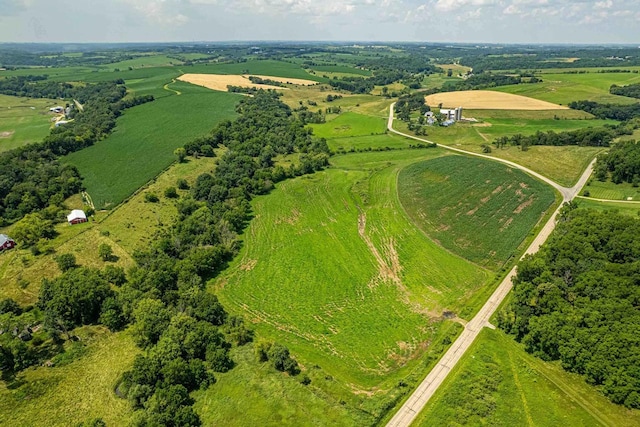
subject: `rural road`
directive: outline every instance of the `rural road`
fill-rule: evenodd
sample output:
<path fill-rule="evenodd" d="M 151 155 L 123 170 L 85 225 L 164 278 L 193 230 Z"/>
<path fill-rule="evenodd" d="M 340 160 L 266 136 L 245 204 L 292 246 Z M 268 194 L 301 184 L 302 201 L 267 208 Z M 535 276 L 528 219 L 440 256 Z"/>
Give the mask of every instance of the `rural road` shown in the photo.
<path fill-rule="evenodd" d="M 470 346 L 477 337 L 483 327 L 488 326 L 490 318 L 512 288 L 512 280 L 516 273 L 516 266 L 514 266 L 488 300 L 472 320 L 468 322 L 461 334 L 441 359 L 389 422 L 386 427 L 409 427 L 414 420 Z M 570 188 L 563 187 L 543 176 L 529 169 L 512 162 L 480 154 L 473 153 L 439 144 L 435 144 L 440 147 L 465 154 L 485 158 L 507 164 L 524 171 L 556 188 L 562 194 L 563 203 L 572 200 L 588 180 L 593 170 L 595 160 L 588 166 L 576 184 Z M 556 210 L 529 246 L 523 256 L 537 252 L 540 247 L 547 239 L 555 227 L 556 223 L 556 217 L 562 207 L 562 203 Z M 391 105 L 388 126 L 389 131 L 410 138 L 424 142 L 435 143 L 431 141 L 402 133 L 393 129 L 394 111 L 395 103 Z"/>

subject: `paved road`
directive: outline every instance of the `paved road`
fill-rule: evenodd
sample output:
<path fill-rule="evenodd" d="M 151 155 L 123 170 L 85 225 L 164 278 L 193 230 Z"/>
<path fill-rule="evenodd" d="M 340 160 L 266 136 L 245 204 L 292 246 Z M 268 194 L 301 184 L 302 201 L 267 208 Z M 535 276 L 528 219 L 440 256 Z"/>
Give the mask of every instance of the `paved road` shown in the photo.
<path fill-rule="evenodd" d="M 417 416 L 476 338 L 483 327 L 488 326 L 490 318 L 512 288 L 512 279 L 516 273 L 515 265 L 505 278 L 473 319 L 467 323 L 463 332 L 404 404 L 389 422 L 386 427 L 408 427 Z M 584 185 L 592 173 L 595 160 L 588 166 L 576 184 L 570 188 L 563 187 L 543 176 L 522 166 L 512 162 L 443 145 L 437 144 L 439 147 L 504 163 L 524 171 L 551 185 L 563 195 L 563 203 L 572 200 Z M 523 255 L 535 253 L 547 239 L 555 227 L 557 216 L 562 206 L 561 204 L 535 238 Z M 392 128 L 395 103 L 391 105 L 388 128 L 391 132 L 424 142 L 434 143 L 427 140 L 402 133 Z"/>

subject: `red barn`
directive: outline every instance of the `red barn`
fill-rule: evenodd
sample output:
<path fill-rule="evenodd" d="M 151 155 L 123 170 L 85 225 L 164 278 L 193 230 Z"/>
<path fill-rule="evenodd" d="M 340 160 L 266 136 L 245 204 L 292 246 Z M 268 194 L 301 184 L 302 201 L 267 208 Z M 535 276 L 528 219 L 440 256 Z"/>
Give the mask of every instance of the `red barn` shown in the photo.
<path fill-rule="evenodd" d="M 73 225 L 74 224 L 83 223 L 88 221 L 84 211 L 76 209 L 77 210 L 72 210 L 72 211 L 67 217 L 69 224 Z"/>
<path fill-rule="evenodd" d="M 6 235 L 2 234 L 0 234 L 0 251 L 4 251 L 5 250 L 14 248 L 16 245 L 15 241 Z"/>

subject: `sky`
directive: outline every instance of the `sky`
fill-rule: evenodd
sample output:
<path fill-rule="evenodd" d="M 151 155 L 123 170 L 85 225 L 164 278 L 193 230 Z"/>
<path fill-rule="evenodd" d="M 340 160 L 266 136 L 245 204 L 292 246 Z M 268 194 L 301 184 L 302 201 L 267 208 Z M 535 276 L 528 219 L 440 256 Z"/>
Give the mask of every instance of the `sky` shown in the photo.
<path fill-rule="evenodd" d="M 428 42 L 516 43 L 640 44 L 640 0 L 322 0 L 9 0 L 0 0 L 0 42 L 157 42 L 290 40 L 295 41 L 405 41 Z"/>

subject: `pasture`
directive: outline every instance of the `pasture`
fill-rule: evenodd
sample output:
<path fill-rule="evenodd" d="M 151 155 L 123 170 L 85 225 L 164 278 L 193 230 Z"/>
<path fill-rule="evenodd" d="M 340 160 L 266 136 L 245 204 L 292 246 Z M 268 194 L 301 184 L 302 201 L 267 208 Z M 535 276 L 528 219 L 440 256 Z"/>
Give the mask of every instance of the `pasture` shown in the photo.
<path fill-rule="evenodd" d="M 418 142 L 393 134 L 388 133 L 386 134 L 333 138 L 327 140 L 327 144 L 332 151 L 361 151 L 387 149 L 402 149 L 409 148 L 409 145 L 414 145 Z"/>
<path fill-rule="evenodd" d="M 386 130 L 386 121 L 382 118 L 365 115 L 352 112 L 346 112 L 328 119 L 326 123 L 309 125 L 313 130 L 316 136 L 329 139 L 369 135 L 375 135 L 384 134 Z"/>
<path fill-rule="evenodd" d="M 640 75 L 635 73 L 587 73 L 583 74 L 546 74 L 542 75 L 543 82 L 539 83 L 504 86 L 493 89 L 500 92 L 521 95 L 557 104 L 566 105 L 573 101 L 588 100 L 604 103 L 630 104 L 638 101 L 632 98 L 609 94 L 609 89 L 612 84 L 623 85 L 640 82 Z"/>
<path fill-rule="evenodd" d="M 497 271 L 520 253 L 523 243 L 531 231 L 554 201 L 554 193 L 552 189 L 521 172 L 500 164 L 466 156 L 447 156 L 410 165 L 401 171 L 398 180 L 400 200 L 405 210 L 417 226 L 435 241 L 454 253 L 482 266 Z"/>
<path fill-rule="evenodd" d="M 490 273 L 446 251 L 430 240 L 406 218 L 397 198 L 397 173 L 407 164 L 445 154 L 440 149 L 353 154 L 333 158 L 333 169 L 281 183 L 270 195 L 256 198 L 253 203 L 255 216 L 246 232 L 241 253 L 213 286 L 225 306 L 231 311 L 240 313 L 253 323 L 259 336 L 285 342 L 301 363 L 306 366 L 317 365 L 340 384 L 347 384 L 352 392 L 382 394 L 417 367 L 432 349 L 430 345 L 438 334 L 452 327 L 453 322 L 440 320 L 445 309 L 466 318 L 476 310 L 491 290 Z"/>
<path fill-rule="evenodd" d="M 13 149 L 29 143 L 38 142 L 48 135 L 52 124 L 51 120 L 55 115 L 49 112 L 49 108 L 59 105 L 60 100 L 38 99 L 10 96 L 0 94 L 0 152 Z"/>
<path fill-rule="evenodd" d="M 594 387 L 587 384 L 577 375 L 566 372 L 556 363 L 545 362 L 526 353 L 520 344 L 502 332 L 485 328 L 472 346 L 412 425 L 419 426 L 446 425 L 481 425 L 506 426 L 523 425 L 549 427 L 558 425 L 579 426 L 609 425 L 614 426 L 640 426 L 640 411 L 632 411 L 610 402 Z"/>
<path fill-rule="evenodd" d="M 568 108 L 550 102 L 542 101 L 529 97 L 499 92 L 484 90 L 471 90 L 467 91 L 443 92 L 430 95 L 425 98 L 428 106 L 435 107 L 441 104 L 445 108 L 452 108 L 461 106 L 465 108 L 474 109 L 517 110 L 560 110 Z"/>
<path fill-rule="evenodd" d="M 171 85 L 183 94 L 157 99 L 152 102 L 129 109 L 118 119 L 115 131 L 106 139 L 92 146 L 64 157 L 63 161 L 76 166 L 84 178 L 84 183 L 97 209 L 111 208 L 115 206 L 175 161 L 174 150 L 195 137 L 206 134 L 221 120 L 233 118 L 235 114 L 235 106 L 242 95 L 217 92 L 184 83 Z"/>
<path fill-rule="evenodd" d="M 8 383 L 0 382 L 0 425 L 43 427 L 77 425 L 85 421 L 100 417 L 109 425 L 119 426 L 130 424 L 132 417 L 132 411 L 129 402 L 116 396 L 114 389 L 121 374 L 132 366 L 134 357 L 140 350 L 135 346 L 131 337 L 127 331 L 114 334 L 108 332 L 103 326 L 85 326 L 74 331 L 80 338 L 86 353 L 67 364 L 53 367 L 36 367 L 22 372 L 15 381 Z"/>

